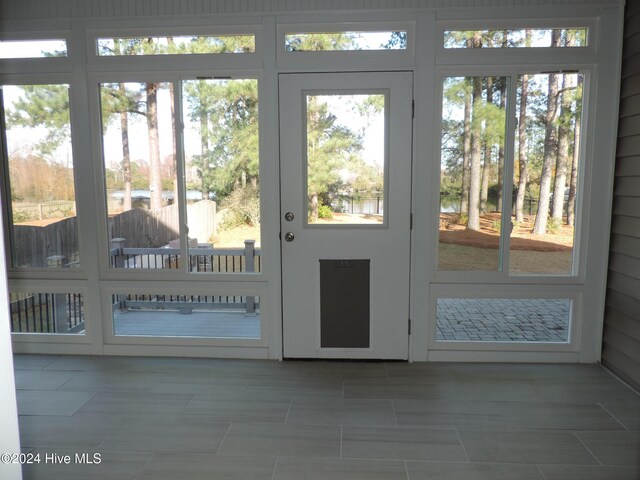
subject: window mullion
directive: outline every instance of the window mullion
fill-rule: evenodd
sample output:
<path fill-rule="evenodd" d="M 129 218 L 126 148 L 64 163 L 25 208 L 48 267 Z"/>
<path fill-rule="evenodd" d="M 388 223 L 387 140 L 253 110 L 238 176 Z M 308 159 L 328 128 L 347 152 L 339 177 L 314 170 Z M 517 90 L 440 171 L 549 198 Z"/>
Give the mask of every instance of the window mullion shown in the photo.
<path fill-rule="evenodd" d="M 503 167 L 502 213 L 500 234 L 501 238 L 500 266 L 502 275 L 509 276 L 509 262 L 510 242 L 512 226 L 511 217 L 512 213 L 513 191 L 513 178 L 515 155 L 514 147 L 515 143 L 515 131 L 517 127 L 516 116 L 517 92 L 517 75 L 513 74 L 509 76 L 507 103 L 507 110 L 505 126 L 505 157 Z"/>
<path fill-rule="evenodd" d="M 174 142 L 176 149 L 175 155 L 177 183 L 177 190 L 178 198 L 174 200 L 178 202 L 178 211 L 180 230 L 179 232 L 181 256 L 184 260 L 180 269 L 183 272 L 189 272 L 189 265 L 190 265 L 187 218 L 187 206 L 185 180 L 184 149 L 184 131 L 182 101 L 182 81 L 173 81 L 174 97 L 174 111 L 173 120 L 175 127 L 175 135 Z"/>

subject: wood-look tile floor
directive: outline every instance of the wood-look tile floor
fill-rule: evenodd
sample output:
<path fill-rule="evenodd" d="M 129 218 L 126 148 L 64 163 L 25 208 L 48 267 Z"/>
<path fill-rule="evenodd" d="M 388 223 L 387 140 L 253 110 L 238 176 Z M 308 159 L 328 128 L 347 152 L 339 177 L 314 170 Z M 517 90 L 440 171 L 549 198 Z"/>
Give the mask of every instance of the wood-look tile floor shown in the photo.
<path fill-rule="evenodd" d="M 193 480 L 257 479 L 272 480 L 428 480 L 640 480 L 640 396 L 599 366 L 589 365 L 473 364 L 418 364 L 373 362 L 275 361 L 109 357 L 15 355 L 15 365 L 22 452 L 40 456 L 42 463 L 23 466 L 24 479 Z M 100 464 L 45 464 L 45 455 L 100 454 Z"/>

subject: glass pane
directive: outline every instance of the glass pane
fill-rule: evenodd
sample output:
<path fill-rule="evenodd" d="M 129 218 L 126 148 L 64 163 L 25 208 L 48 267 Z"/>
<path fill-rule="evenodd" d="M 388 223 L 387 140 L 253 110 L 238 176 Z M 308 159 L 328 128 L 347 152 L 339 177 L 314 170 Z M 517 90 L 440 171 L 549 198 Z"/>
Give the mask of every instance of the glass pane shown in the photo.
<path fill-rule="evenodd" d="M 250 35 L 189 36 L 160 37 L 116 38 L 103 38 L 97 39 L 97 50 L 98 56 L 120 56 L 153 55 L 198 54 L 243 53 L 255 53 L 255 35 Z"/>
<path fill-rule="evenodd" d="M 572 303 L 570 299 L 512 299 L 490 298 L 437 298 L 437 322 L 436 341 L 441 342 L 451 341 L 460 342 L 528 342 L 553 343 L 568 343 Z"/>
<path fill-rule="evenodd" d="M 33 58 L 56 57 L 67 57 L 67 47 L 66 40 L 60 39 L 53 39 L 51 40 L 39 40 L 7 41 L 0 41 L 0 59 Z"/>
<path fill-rule="evenodd" d="M 259 165 L 258 88 L 257 79 L 235 79 L 231 80 L 191 80 L 183 82 L 182 89 L 184 114 L 185 176 L 188 197 L 187 214 L 190 242 L 190 270 L 197 272 L 222 272 L 227 273 L 260 272 L 260 198 Z"/>
<path fill-rule="evenodd" d="M 11 292 L 9 296 L 10 305 L 11 333 L 26 333 L 85 334 L 83 296 L 78 293 L 41 293 Z"/>
<path fill-rule="evenodd" d="M 588 31 L 586 27 L 575 28 L 547 29 L 542 28 L 524 29 L 480 30 L 449 30 L 444 32 L 444 47 L 448 49 L 487 48 L 530 48 L 535 47 L 550 48 L 583 47 L 587 46 Z"/>
<path fill-rule="evenodd" d="M 108 230 L 110 245 L 110 263 L 113 268 L 148 268 L 155 269 L 178 268 L 180 260 L 179 228 L 177 182 L 175 159 L 173 112 L 173 83 L 110 83 L 100 85 L 103 131 L 103 158 L 107 194 Z"/>
<path fill-rule="evenodd" d="M 306 51 L 353 51 L 376 50 L 407 50 L 407 31 L 382 31 L 378 32 L 368 31 L 347 31 L 342 32 L 293 33 L 285 35 L 285 49 L 287 52 Z"/>
<path fill-rule="evenodd" d="M 9 173 L 8 185 L 11 195 L 11 254 L 13 267 L 50 268 L 75 267 L 80 266 L 73 160 L 70 132 L 69 85 L 3 85 L 2 91 Z"/>
<path fill-rule="evenodd" d="M 113 296 L 113 322 L 114 334 L 120 336 L 188 337 L 242 339 L 259 339 L 261 335 L 260 308 L 260 298 L 256 296 L 223 296 L 152 294 L 120 294 Z"/>
<path fill-rule="evenodd" d="M 385 122 L 386 94 L 362 94 L 343 95 L 323 94 L 306 96 L 306 155 L 307 159 L 306 184 L 308 203 L 308 223 L 322 225 L 366 224 L 382 224 L 384 219 L 385 167 L 386 163 Z"/>
<path fill-rule="evenodd" d="M 509 269 L 511 274 L 567 275 L 572 274 L 572 263 L 575 234 L 574 230 L 578 180 L 579 142 L 581 125 L 583 76 L 579 74 L 537 74 L 519 77 L 517 93 L 518 100 L 517 109 L 518 126 L 515 148 L 513 211 Z"/>
<path fill-rule="evenodd" d="M 460 271 L 474 270 L 495 271 L 500 270 L 500 240 L 502 200 L 507 84 L 506 77 L 450 77 L 443 80 L 443 100 L 441 134 L 441 166 L 438 265 L 439 270 Z"/>

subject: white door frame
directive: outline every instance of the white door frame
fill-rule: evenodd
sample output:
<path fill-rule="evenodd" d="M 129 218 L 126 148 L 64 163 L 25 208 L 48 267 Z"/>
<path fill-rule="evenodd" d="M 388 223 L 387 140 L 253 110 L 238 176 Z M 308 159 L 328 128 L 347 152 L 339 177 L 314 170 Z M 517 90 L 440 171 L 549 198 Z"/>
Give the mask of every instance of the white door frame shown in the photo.
<path fill-rule="evenodd" d="M 409 359 L 408 331 L 410 288 L 410 231 L 413 142 L 412 127 L 413 71 L 395 72 L 281 74 L 279 78 L 280 106 L 281 230 L 282 268 L 283 356 L 287 358 L 352 358 Z M 305 92 L 322 95 L 335 92 L 354 93 L 382 93 L 386 96 L 385 119 L 386 132 L 385 191 L 384 220 L 381 225 L 320 225 L 307 223 L 306 193 L 304 189 L 306 161 L 295 160 L 305 158 L 303 117 Z M 370 259 L 369 280 L 370 315 L 368 347 L 329 347 L 321 345 L 320 260 L 330 260 Z M 287 232 L 293 233 L 295 238 L 291 243 L 284 240 Z M 292 221 L 284 220 L 285 211 L 295 214 Z M 384 247 L 390 244 L 397 245 L 392 251 Z"/>

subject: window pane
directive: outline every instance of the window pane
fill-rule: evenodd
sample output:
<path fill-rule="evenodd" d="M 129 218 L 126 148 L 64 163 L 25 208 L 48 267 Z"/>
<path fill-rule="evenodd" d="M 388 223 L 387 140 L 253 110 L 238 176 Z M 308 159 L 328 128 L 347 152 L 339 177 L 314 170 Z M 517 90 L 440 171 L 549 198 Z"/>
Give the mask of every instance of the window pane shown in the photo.
<path fill-rule="evenodd" d="M 9 296 L 10 306 L 11 332 L 14 333 L 85 334 L 83 295 L 76 293 L 41 293 L 11 292 Z"/>
<path fill-rule="evenodd" d="M 538 74 L 519 77 L 517 93 L 518 100 L 517 109 L 518 127 L 515 147 L 513 216 L 512 221 L 514 227 L 511 234 L 510 274 L 523 274 L 568 275 L 572 273 L 572 263 L 575 234 L 574 230 L 578 180 L 579 142 L 581 125 L 583 76 L 579 74 Z"/>
<path fill-rule="evenodd" d="M 386 94 L 362 94 L 346 95 L 306 95 L 306 154 L 307 160 L 306 179 L 308 223 L 320 225 L 369 224 L 382 224 L 384 219 L 385 164 L 387 147 L 385 142 L 386 134 L 385 120 Z"/>
<path fill-rule="evenodd" d="M 344 31 L 346 32 L 306 33 L 293 33 L 285 35 L 285 49 L 287 52 L 306 51 L 354 51 L 377 50 L 407 50 L 407 31 L 383 31 L 379 32 L 365 31 Z"/>
<path fill-rule="evenodd" d="M 33 58 L 56 57 L 67 57 L 67 47 L 66 40 L 55 40 L 35 40 L 13 41 L 0 41 L 0 59 Z"/>
<path fill-rule="evenodd" d="M 47 268 L 76 267 L 80 265 L 72 148 L 70 136 L 69 85 L 3 85 L 2 91 L 9 173 L 8 185 L 11 196 L 11 222 L 12 260 L 14 267 Z"/>
<path fill-rule="evenodd" d="M 443 100 L 441 134 L 441 167 L 438 269 L 456 271 L 474 270 L 500 270 L 500 240 L 503 180 L 505 122 L 506 114 L 507 79 L 503 77 L 450 77 L 443 80 Z"/>
<path fill-rule="evenodd" d="M 534 47 L 551 48 L 582 47 L 587 46 L 587 34 L 589 30 L 585 27 L 568 29 L 564 28 L 558 29 L 513 29 L 491 30 L 449 30 L 444 32 L 444 47 L 448 49 L 487 48 L 530 48 Z"/>
<path fill-rule="evenodd" d="M 162 269 L 179 267 L 180 235 L 177 198 L 177 178 L 176 174 L 173 114 L 173 85 L 169 83 L 110 83 L 100 85 L 103 131 L 103 160 L 107 194 L 108 230 L 110 245 L 110 260 L 112 268 L 140 268 Z"/>
<path fill-rule="evenodd" d="M 152 294 L 121 294 L 113 296 L 113 333 L 118 336 L 190 337 L 238 339 L 259 339 L 261 335 L 260 312 L 260 299 L 256 296 L 223 296 Z"/>
<path fill-rule="evenodd" d="M 120 56 L 153 55 L 196 54 L 251 53 L 255 52 L 255 35 L 192 36 L 158 37 L 118 38 L 103 38 L 97 39 L 97 56 Z"/>
<path fill-rule="evenodd" d="M 490 298 L 438 298 L 437 303 L 437 324 L 436 341 L 441 342 L 451 341 L 458 342 L 526 342 L 555 343 L 568 343 L 572 303 L 570 299 L 512 299 Z"/>
<path fill-rule="evenodd" d="M 258 83 L 257 79 L 207 80 L 187 80 L 182 85 L 184 115 L 185 177 L 188 195 L 187 218 L 189 229 L 191 262 L 190 269 L 195 272 L 246 273 L 260 271 L 260 194 L 259 169 Z"/>

